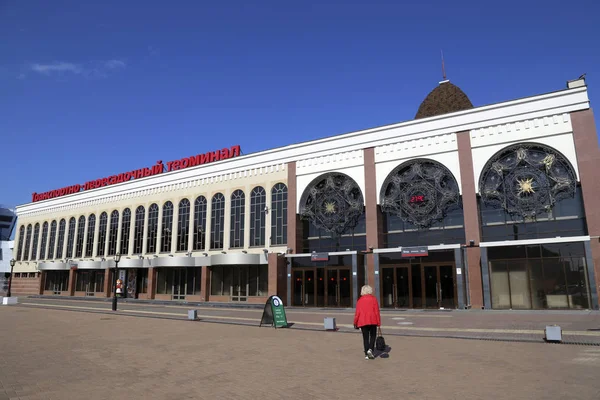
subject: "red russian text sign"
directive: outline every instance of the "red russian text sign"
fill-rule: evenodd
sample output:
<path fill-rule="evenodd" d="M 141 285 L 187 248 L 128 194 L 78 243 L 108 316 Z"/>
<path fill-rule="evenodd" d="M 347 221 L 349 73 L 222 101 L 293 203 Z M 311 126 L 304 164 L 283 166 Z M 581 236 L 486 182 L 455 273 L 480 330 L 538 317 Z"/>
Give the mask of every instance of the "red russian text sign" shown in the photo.
<path fill-rule="evenodd" d="M 155 165 L 149 168 L 144 168 L 104 178 L 89 181 L 82 185 L 78 184 L 39 194 L 34 192 L 32 195 L 32 202 L 50 199 L 87 190 L 98 188 L 128 181 L 172 171 L 179 170 L 216 161 L 223 160 L 239 156 L 241 151 L 239 145 L 235 145 L 230 148 L 225 148 L 218 150 L 180 159 L 181 160 L 171 161 L 165 164 L 161 161 L 157 161 Z"/>

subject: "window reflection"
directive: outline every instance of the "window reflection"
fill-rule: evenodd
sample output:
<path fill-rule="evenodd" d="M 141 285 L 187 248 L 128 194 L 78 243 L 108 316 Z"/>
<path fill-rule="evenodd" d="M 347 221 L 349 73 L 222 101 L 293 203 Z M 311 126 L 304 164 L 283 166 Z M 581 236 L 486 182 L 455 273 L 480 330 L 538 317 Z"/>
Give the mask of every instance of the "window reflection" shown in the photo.
<path fill-rule="evenodd" d="M 542 257 L 521 257 L 508 258 L 512 255 L 522 255 L 523 251 L 517 251 L 514 246 L 496 248 L 488 252 L 489 258 L 492 304 L 492 308 L 531 309 L 584 309 L 590 307 L 589 285 L 583 243 L 579 243 L 533 245 L 526 248 L 528 256 L 541 254 Z"/>

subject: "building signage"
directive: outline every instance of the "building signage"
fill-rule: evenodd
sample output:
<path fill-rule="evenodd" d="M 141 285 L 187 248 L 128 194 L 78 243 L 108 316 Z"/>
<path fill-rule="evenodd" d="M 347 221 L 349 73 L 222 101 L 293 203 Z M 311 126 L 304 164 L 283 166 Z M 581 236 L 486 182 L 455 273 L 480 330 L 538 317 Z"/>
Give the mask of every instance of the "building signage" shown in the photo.
<path fill-rule="evenodd" d="M 263 325 L 271 325 L 276 328 L 288 327 L 288 324 L 284 306 L 281 299 L 277 296 L 270 296 L 266 302 L 265 306 L 259 327 Z"/>
<path fill-rule="evenodd" d="M 426 246 L 420 246 L 416 247 L 402 247 L 401 251 L 401 255 L 403 258 L 406 257 L 423 257 L 428 256 L 428 247 Z"/>
<path fill-rule="evenodd" d="M 328 261 L 329 259 L 329 254 L 325 252 L 321 252 L 319 253 L 315 252 L 311 254 L 311 260 L 312 262 L 323 261 Z"/>
<path fill-rule="evenodd" d="M 107 177 L 89 181 L 84 184 L 78 184 L 42 193 L 32 193 L 32 202 L 50 199 L 79 192 L 98 188 L 141 178 L 178 170 L 236 157 L 240 155 L 241 150 L 239 144 L 232 147 L 183 158 L 179 160 L 171 161 L 164 164 L 161 160 L 151 167 L 118 174 Z"/>

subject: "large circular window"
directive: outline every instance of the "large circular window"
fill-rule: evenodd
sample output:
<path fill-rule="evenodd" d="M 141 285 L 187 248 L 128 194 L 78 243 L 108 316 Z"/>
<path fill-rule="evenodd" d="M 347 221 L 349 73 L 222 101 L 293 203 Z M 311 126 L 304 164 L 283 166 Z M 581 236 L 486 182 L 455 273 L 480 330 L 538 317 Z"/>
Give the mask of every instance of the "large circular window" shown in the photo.
<path fill-rule="evenodd" d="M 383 185 L 380 197 L 382 211 L 393 214 L 408 222 L 422 228 L 429 227 L 433 222 L 442 220 L 450 209 L 460 205 L 460 195 L 458 185 L 452 173 L 443 165 L 432 160 L 424 160 L 420 159 L 407 162 L 394 169 L 387 178 Z"/>
<path fill-rule="evenodd" d="M 321 176 L 313 181 L 304 192 L 300 205 L 300 214 L 303 219 L 307 219 L 316 227 L 324 231 L 339 235 L 349 232 L 356 227 L 360 218 L 364 212 L 364 202 L 362 193 L 356 182 L 346 175 L 339 173 L 330 173 Z"/>
<path fill-rule="evenodd" d="M 489 160 L 484 168 L 480 179 L 479 188 L 481 197 L 485 205 L 502 208 L 511 214 L 516 214 L 526 218 L 534 218 L 537 214 L 549 212 L 556 203 L 564 198 L 574 197 L 576 188 L 576 177 L 572 166 L 564 156 L 552 148 L 539 144 L 531 144 L 527 143 L 510 146 L 496 154 Z"/>

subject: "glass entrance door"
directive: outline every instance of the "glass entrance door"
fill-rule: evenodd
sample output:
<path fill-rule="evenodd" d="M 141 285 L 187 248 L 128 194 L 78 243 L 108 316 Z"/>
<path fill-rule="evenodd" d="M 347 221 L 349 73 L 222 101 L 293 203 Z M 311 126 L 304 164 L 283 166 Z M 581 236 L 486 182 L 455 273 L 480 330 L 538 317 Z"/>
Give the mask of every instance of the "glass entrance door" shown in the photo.
<path fill-rule="evenodd" d="M 394 308 L 405 308 L 412 307 L 410 271 L 408 267 L 392 267 L 388 268 L 382 268 L 382 297 L 381 302 L 383 307 Z"/>
<path fill-rule="evenodd" d="M 332 307 L 351 307 L 352 303 L 351 277 L 350 270 L 345 268 L 343 269 L 326 269 L 326 277 L 327 283 L 326 288 L 327 292 L 326 297 L 327 301 L 325 306 Z"/>
<path fill-rule="evenodd" d="M 454 278 L 454 269 L 452 265 L 444 265 L 428 266 L 423 266 L 423 268 L 425 291 L 425 296 L 426 308 L 455 308 Z"/>
<path fill-rule="evenodd" d="M 455 282 L 453 265 L 434 265 L 412 264 L 403 266 L 381 268 L 381 302 L 383 308 L 455 308 Z"/>
<path fill-rule="evenodd" d="M 173 268 L 172 293 L 172 300 L 185 300 L 185 296 L 187 291 L 187 268 Z"/>
<path fill-rule="evenodd" d="M 455 269 L 453 265 L 443 265 L 439 267 L 440 291 L 440 306 L 446 308 L 453 308 L 456 306 L 455 301 L 455 296 L 454 273 Z"/>
<path fill-rule="evenodd" d="M 316 269 L 299 269 L 293 271 L 293 306 L 306 306 L 310 307 L 317 306 L 315 292 L 316 282 L 315 277 L 316 273 Z"/>
<path fill-rule="evenodd" d="M 248 291 L 248 268 L 233 268 L 233 277 L 231 299 L 233 301 L 247 301 Z"/>

